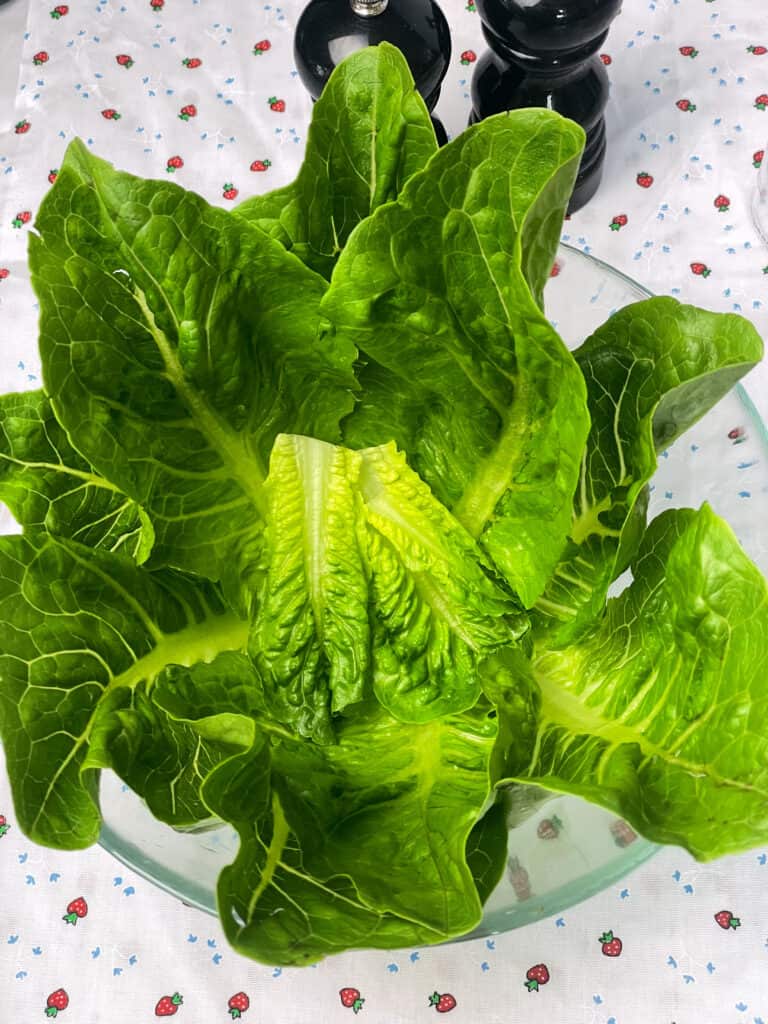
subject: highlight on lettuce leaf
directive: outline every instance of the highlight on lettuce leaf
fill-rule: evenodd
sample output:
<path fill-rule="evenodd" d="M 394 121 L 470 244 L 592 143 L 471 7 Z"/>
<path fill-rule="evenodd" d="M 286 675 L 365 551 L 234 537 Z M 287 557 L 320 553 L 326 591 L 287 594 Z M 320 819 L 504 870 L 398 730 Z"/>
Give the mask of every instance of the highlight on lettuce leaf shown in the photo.
<path fill-rule="evenodd" d="M 383 43 L 342 61 L 315 107 L 304 162 L 295 183 L 224 212 L 168 180 L 148 181 L 115 169 L 77 140 L 71 144 L 30 236 L 30 266 L 39 304 L 43 389 L 0 397 L 0 493 L 22 532 L 0 538 L 0 732 L 19 825 L 34 841 L 66 850 L 87 846 L 100 836 L 99 772 L 111 769 L 171 828 L 221 821 L 238 831 L 239 851 L 217 882 L 224 931 L 235 950 L 268 964 L 303 965 L 347 949 L 441 943 L 473 930 L 504 868 L 510 791 L 518 814 L 548 793 L 571 793 L 618 813 L 650 840 L 681 845 L 703 860 L 768 842 L 768 704 L 761 675 L 768 660 L 768 590 L 727 524 L 709 508 L 670 510 L 648 524 L 648 491 L 658 452 L 708 411 L 763 354 L 750 322 L 657 298 L 619 310 L 572 355 L 547 320 L 541 303 L 583 146 L 583 131 L 550 110 L 524 110 L 488 118 L 438 151 L 428 114 L 399 51 Z M 610 600 L 608 587 L 629 567 L 633 582 Z"/>

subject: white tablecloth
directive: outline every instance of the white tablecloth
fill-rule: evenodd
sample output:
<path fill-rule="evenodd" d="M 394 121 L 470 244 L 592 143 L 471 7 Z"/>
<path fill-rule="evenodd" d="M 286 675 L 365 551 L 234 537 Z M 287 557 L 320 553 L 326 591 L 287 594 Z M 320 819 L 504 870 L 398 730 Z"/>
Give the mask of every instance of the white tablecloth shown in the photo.
<path fill-rule="evenodd" d="M 16 828 L 6 778 L 0 769 L 0 811 L 9 826 L 0 837 L 0 1018 L 14 1023 L 42 1019 L 49 994 L 64 988 L 69 998 L 63 1024 L 131 1024 L 151 1020 L 162 995 L 182 994 L 177 1020 L 203 1023 L 228 1019 L 228 998 L 240 990 L 249 996 L 246 1024 L 304 1024 L 351 1020 L 338 995 L 343 986 L 357 987 L 365 1000 L 360 1018 L 373 1024 L 405 1024 L 433 1019 L 429 998 L 435 990 L 455 995 L 451 1024 L 552 1024 L 760 1024 L 768 1019 L 768 850 L 701 866 L 677 850 L 664 851 L 625 881 L 559 917 L 489 940 L 432 949 L 348 954 L 301 971 L 268 969 L 230 952 L 216 920 L 183 905 L 127 871 L 99 848 L 68 854 L 36 848 Z M 301 159 L 311 104 L 292 67 L 292 35 L 301 4 L 202 0 L 128 0 L 31 0 L 23 40 L 15 32 L 25 17 L 15 0 L 0 9 L 0 340 L 2 390 L 38 386 L 35 301 L 27 277 L 25 210 L 34 213 L 70 139 L 77 134 L 123 169 L 160 178 L 171 157 L 182 157 L 175 179 L 225 207 L 233 189 L 241 198 L 291 181 Z M 749 212 L 759 155 L 768 140 L 768 111 L 759 99 L 768 89 L 768 16 L 759 0 L 627 0 L 604 48 L 614 87 L 608 113 L 609 150 L 603 186 L 594 200 L 566 224 L 564 239 L 612 264 L 650 288 L 716 309 L 741 311 L 768 336 L 768 252 L 753 229 Z M 472 57 L 484 50 L 477 13 L 460 0 L 444 0 L 453 34 L 454 54 L 438 110 L 452 135 L 466 124 Z M 754 402 L 768 420 L 768 375 L 762 367 L 747 382 Z M 524 988 L 525 970 L 539 961 L 547 965 L 552 979 L 536 993 Z M 69 902 L 80 895 L 87 899 L 88 914 L 73 928 L 61 921 Z M 603 956 L 598 937 L 610 929 L 623 940 L 623 952 L 616 958 Z M 713 916 L 730 910 L 740 926 L 723 929 Z M 273 100 L 284 99 L 285 111 L 272 110 Z M 191 103 L 194 116 L 178 117 Z"/>

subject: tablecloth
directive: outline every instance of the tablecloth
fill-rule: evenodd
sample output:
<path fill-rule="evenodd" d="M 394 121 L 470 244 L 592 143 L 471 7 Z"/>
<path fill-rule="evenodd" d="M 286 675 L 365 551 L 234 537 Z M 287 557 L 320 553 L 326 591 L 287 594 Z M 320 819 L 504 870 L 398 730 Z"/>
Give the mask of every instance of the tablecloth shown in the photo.
<path fill-rule="evenodd" d="M 342 988 L 359 990 L 361 1019 L 374 1024 L 407 1024 L 435 1019 L 433 993 L 453 995 L 452 1024 L 552 1024 L 760 1024 L 768 1018 L 768 849 L 703 865 L 676 849 L 665 849 L 634 874 L 585 903 L 517 932 L 441 948 L 351 953 L 302 970 L 260 967 L 229 950 L 216 920 L 179 902 L 126 869 L 98 847 L 74 854 L 38 848 L 19 833 L 0 761 L 0 1017 L 10 1022 L 32 1021 L 55 1009 L 66 1024 L 127 1024 L 158 1019 L 157 1009 L 191 1024 L 226 1020 L 239 1005 L 247 1024 L 329 1024 L 351 1020 L 355 1011 L 342 1005 Z M 0 8 L 3 74 L 9 80 L 8 62 L 18 65 L 18 82 L 0 98 L 0 380 L 4 390 L 39 386 L 35 305 L 26 270 L 27 227 L 56 172 L 67 142 L 76 135 L 124 169 L 156 178 L 167 174 L 221 206 L 291 181 L 300 165 L 311 105 L 292 63 L 292 38 L 301 3 L 195 0 L 31 0 L 22 41 L 14 36 L 21 0 Z M 593 201 L 565 224 L 563 239 L 619 268 L 651 289 L 716 309 L 741 311 L 768 336 L 768 254 L 751 223 L 750 204 L 768 136 L 768 14 L 757 0 L 626 0 L 602 50 L 612 79 L 604 184 Z M 453 56 L 438 109 L 451 136 L 466 125 L 472 67 L 484 46 L 473 0 L 443 0 L 453 35 Z M 762 367 L 747 382 L 755 405 L 768 418 L 768 376 Z M 523 985 L 529 966 L 545 963 L 550 980 L 533 993 Z M 599 937 L 609 930 L 622 941 L 620 955 L 606 955 Z M 756 480 L 765 467 L 744 467 Z"/>

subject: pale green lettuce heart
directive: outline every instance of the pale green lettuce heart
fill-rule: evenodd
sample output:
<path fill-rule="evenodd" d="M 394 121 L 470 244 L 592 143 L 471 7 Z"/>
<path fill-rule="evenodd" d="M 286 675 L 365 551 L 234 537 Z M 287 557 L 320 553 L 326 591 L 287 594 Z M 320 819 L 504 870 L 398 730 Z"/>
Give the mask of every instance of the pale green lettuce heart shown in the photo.
<path fill-rule="evenodd" d="M 253 574 L 263 582 L 255 589 L 249 650 L 278 716 L 300 735 L 330 743 L 334 736 L 332 715 L 364 700 L 372 691 L 396 718 L 409 722 L 424 722 L 472 707 L 480 693 L 479 667 L 484 657 L 519 638 L 528 624 L 510 593 L 494 577 L 482 551 L 467 532 L 434 497 L 393 446 L 355 452 L 305 437 L 284 435 L 275 441 L 265 488 L 267 507 L 262 563 Z"/>

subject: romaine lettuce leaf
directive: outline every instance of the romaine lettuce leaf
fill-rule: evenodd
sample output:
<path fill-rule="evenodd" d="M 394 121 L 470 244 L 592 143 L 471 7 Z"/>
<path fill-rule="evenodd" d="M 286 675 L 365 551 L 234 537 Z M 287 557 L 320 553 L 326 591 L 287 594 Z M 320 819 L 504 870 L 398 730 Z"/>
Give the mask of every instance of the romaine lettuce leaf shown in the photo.
<path fill-rule="evenodd" d="M 296 180 L 287 186 L 241 202 L 234 211 L 270 234 L 312 269 L 329 279 L 337 258 L 353 229 L 379 206 L 395 198 L 411 175 L 422 168 L 438 147 L 430 117 L 422 97 L 415 88 L 408 64 L 398 49 L 384 42 L 357 53 L 353 61 L 344 61 L 335 68 L 313 110 L 303 165 Z"/>
<path fill-rule="evenodd" d="M 446 936 L 466 931 L 478 923 L 482 908 L 464 855 L 468 836 L 486 805 L 491 789 L 489 765 L 497 734 L 497 722 L 491 704 L 481 698 L 469 711 L 414 725 L 398 722 L 374 701 L 340 723 L 337 744 L 325 747 L 283 739 L 273 745 L 273 782 L 285 814 L 300 845 L 304 866 L 319 878 L 348 873 L 366 903 L 424 925 Z"/>
<path fill-rule="evenodd" d="M 325 878 L 314 877 L 303 864 L 303 852 L 286 819 L 280 800 L 272 786 L 270 749 L 264 738 L 259 735 L 251 751 L 226 761 L 208 776 L 202 790 L 205 801 L 218 816 L 236 826 L 241 839 L 236 860 L 220 873 L 217 888 L 218 907 L 226 938 L 236 951 L 265 963 L 299 967 L 357 946 L 389 948 L 439 941 L 443 936 L 418 923 L 372 907 L 363 901 L 350 877 L 334 870 Z"/>
<path fill-rule="evenodd" d="M 45 386 L 57 418 L 85 458 L 103 476 L 145 509 L 157 533 L 152 564 L 168 564 L 216 579 L 232 564 L 234 550 L 258 534 L 264 502 L 262 488 L 274 436 L 287 428 L 329 440 L 338 439 L 340 419 L 352 406 L 354 348 L 342 341 L 318 340 L 318 308 L 326 283 L 258 229 L 170 183 L 147 181 L 113 169 L 76 141 L 70 144 L 54 188 L 45 197 L 35 223 L 40 234 L 30 236 L 30 267 L 40 303 L 40 345 Z"/>
<path fill-rule="evenodd" d="M 574 500 L 571 540 L 545 591 L 534 606 L 533 619 L 538 641 L 547 646 L 563 646 L 594 626 L 603 609 L 609 584 L 622 572 L 638 548 L 645 522 L 646 486 L 656 469 L 658 451 L 670 444 L 702 416 L 762 357 L 762 341 L 751 323 L 738 315 L 711 312 L 682 304 L 670 297 L 657 297 L 630 305 L 610 317 L 574 354 L 586 382 L 591 425 Z"/>
<path fill-rule="evenodd" d="M 89 845 L 98 838 L 100 818 L 96 797 L 97 772 L 86 770 L 92 730 L 105 724 L 103 701 L 123 703 L 120 690 L 130 691 L 150 683 L 167 663 L 192 664 L 245 644 L 248 626 L 224 607 L 211 585 L 194 583 L 173 572 L 150 573 L 134 565 L 130 558 L 42 534 L 0 537 L 0 614 L 3 641 L 0 657 L 0 730 L 19 823 L 33 841 L 68 849 Z M 155 785 L 151 777 L 132 770 L 128 779 L 138 790 Z M 112 765 L 126 772 L 126 760 L 119 754 Z"/>
<path fill-rule="evenodd" d="M 226 730 L 218 727 L 212 735 L 206 735 L 204 729 L 177 722 L 156 704 L 152 697 L 154 680 L 150 679 L 131 687 L 121 686 L 106 692 L 94 711 L 89 730 L 87 751 L 80 767 L 81 775 L 95 769 L 110 768 L 136 793 L 140 795 L 155 818 L 177 828 L 187 828 L 212 819 L 212 814 L 201 798 L 201 784 L 215 766 L 249 746 L 253 739 L 247 729 Z"/>
<path fill-rule="evenodd" d="M 390 947 L 397 943 L 434 942 L 465 932 L 478 922 L 482 907 L 465 852 L 469 836 L 488 802 L 492 787 L 489 769 L 499 727 L 494 708 L 482 698 L 470 711 L 422 725 L 406 725 L 392 718 L 376 701 L 367 701 L 354 717 L 342 719 L 336 745 L 321 746 L 295 739 L 257 720 L 252 749 L 222 762 L 204 779 L 200 795 L 211 811 L 237 828 L 242 842 L 236 862 L 221 875 L 218 895 L 226 933 L 236 949 L 273 963 L 306 963 L 328 953 L 359 945 Z M 227 716 L 237 715 L 237 699 L 246 699 L 240 710 L 249 715 L 245 690 L 235 697 L 216 675 L 216 661 L 206 669 L 172 670 L 157 684 L 156 699 L 182 722 L 194 725 L 198 715 L 213 723 L 216 706 Z M 186 676 L 197 676 L 194 686 Z"/>
<path fill-rule="evenodd" d="M 20 525 L 35 530 L 45 529 L 54 536 L 67 537 L 89 546 L 129 554 L 139 565 L 148 558 L 154 542 L 154 533 L 151 522 L 142 508 L 124 494 L 113 484 L 97 474 L 73 447 L 53 414 L 49 401 L 43 392 L 38 391 L 0 395 L 0 499 L 6 503 Z"/>
<path fill-rule="evenodd" d="M 581 796 L 614 810 L 650 840 L 683 846 L 701 860 L 743 850 L 768 839 L 768 691 L 764 681 L 768 660 L 768 588 L 759 570 L 750 562 L 727 524 L 705 505 L 699 510 L 669 510 L 651 522 L 632 568 L 634 583 L 617 598 L 610 600 L 598 629 L 576 644 L 536 655 L 530 664 L 518 657 L 521 687 L 533 686 L 540 694 L 536 739 L 526 752 L 510 747 L 510 779 Z M 498 701 L 499 712 L 517 722 L 519 712 Z"/>
<path fill-rule="evenodd" d="M 551 265 L 559 227 L 574 181 L 583 144 L 582 129 L 547 110 L 523 110 L 487 119 L 441 149 L 422 170 L 411 177 L 395 202 L 385 205 L 359 225 L 344 248 L 320 308 L 333 324 L 329 338 L 348 340 L 361 349 L 361 401 L 344 424 L 345 443 L 354 448 L 396 441 L 420 476 L 478 540 L 527 607 L 539 596 L 565 545 L 584 441 L 588 430 L 584 382 L 573 359 L 536 303 Z"/>

